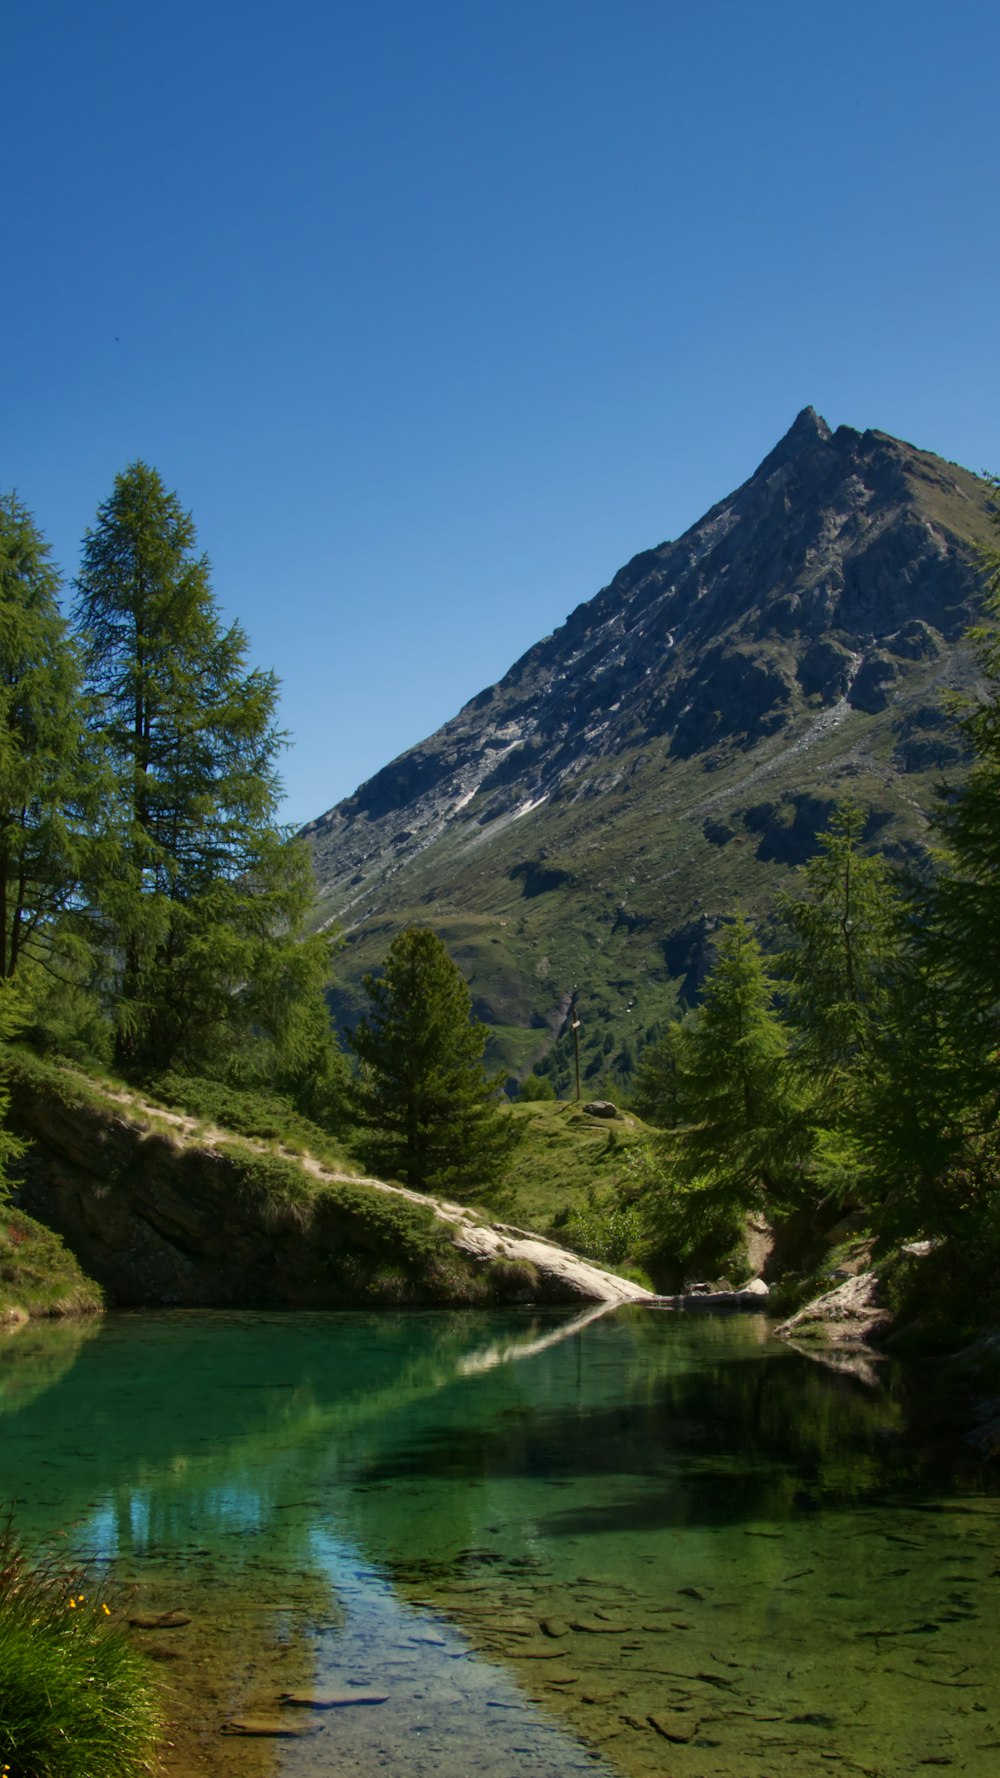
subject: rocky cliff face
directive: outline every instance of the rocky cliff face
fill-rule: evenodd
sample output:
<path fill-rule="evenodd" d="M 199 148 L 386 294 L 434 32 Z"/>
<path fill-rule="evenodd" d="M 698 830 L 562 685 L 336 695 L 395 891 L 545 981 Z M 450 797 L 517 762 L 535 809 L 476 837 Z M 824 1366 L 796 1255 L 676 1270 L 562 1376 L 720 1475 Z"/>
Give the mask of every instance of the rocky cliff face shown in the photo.
<path fill-rule="evenodd" d="M 142 1101 L 123 1088 L 109 1088 L 22 1053 L 8 1059 L 14 1121 L 31 1146 L 11 1225 L 0 1244 L 0 1260 L 31 1217 L 37 1242 L 60 1246 L 47 1231 L 55 1231 L 67 1245 L 56 1267 L 49 1252 L 39 1255 L 55 1294 L 53 1302 L 32 1305 L 34 1313 L 97 1309 L 102 1289 L 113 1307 L 331 1308 L 421 1306 L 489 1306 L 510 1301 L 606 1305 L 648 1299 L 650 1293 L 541 1237 L 487 1221 L 475 1210 L 372 1179 L 344 1174 L 304 1153 L 293 1158 L 279 1147 L 200 1127 L 190 1116 Z M 0 1262 L 0 1324 L 4 1319 L 6 1282 L 16 1294 L 17 1270 Z"/>
<path fill-rule="evenodd" d="M 699 973 L 698 948 L 682 956 L 687 928 L 716 920 L 734 898 L 765 907 L 781 870 L 807 856 L 814 831 L 847 784 L 873 807 L 872 832 L 899 850 L 917 845 L 933 778 L 961 756 L 941 704 L 942 689 L 969 683 L 971 668 L 961 640 L 977 606 L 976 542 L 988 535 L 987 488 L 969 472 L 879 432 L 835 431 L 808 407 L 752 477 L 677 541 L 644 552 L 433 736 L 397 759 L 305 830 L 313 846 L 324 918 L 341 922 L 352 937 L 340 1010 L 349 1020 L 354 980 L 398 925 L 417 917 L 435 925 L 464 962 L 507 1059 L 523 1066 L 540 1048 L 531 1032 L 557 1032 L 573 993 L 583 994 L 594 956 L 622 928 L 657 932 L 610 973 L 600 965 L 596 1016 L 616 1021 L 642 1001 L 650 973 L 660 991 Z M 567 916 L 590 947 L 565 943 Z"/>

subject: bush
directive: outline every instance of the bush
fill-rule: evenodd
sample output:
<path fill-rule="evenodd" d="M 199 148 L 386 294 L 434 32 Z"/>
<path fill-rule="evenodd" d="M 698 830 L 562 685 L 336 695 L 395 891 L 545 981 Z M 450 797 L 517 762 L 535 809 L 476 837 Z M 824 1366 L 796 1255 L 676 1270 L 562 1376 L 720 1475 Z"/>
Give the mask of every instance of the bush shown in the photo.
<path fill-rule="evenodd" d="M 94 1589 L 93 1577 L 60 1569 L 50 1562 L 33 1569 L 26 1563 L 9 1521 L 0 1532 L 0 1768 L 12 1778 L 136 1778 L 152 1770 L 159 1729 L 157 1693 L 145 1659 L 130 1644 L 118 1610 Z"/>
<path fill-rule="evenodd" d="M 635 1205 L 609 1199 L 572 1212 L 562 1224 L 561 1237 L 582 1255 L 600 1264 L 614 1267 L 639 1256 L 643 1246 L 643 1225 L 641 1216 Z"/>
<path fill-rule="evenodd" d="M 535 1074 L 529 1074 L 520 1085 L 518 1097 L 525 1102 L 554 1102 L 556 1098 L 555 1088 L 551 1080 L 546 1077 Z"/>

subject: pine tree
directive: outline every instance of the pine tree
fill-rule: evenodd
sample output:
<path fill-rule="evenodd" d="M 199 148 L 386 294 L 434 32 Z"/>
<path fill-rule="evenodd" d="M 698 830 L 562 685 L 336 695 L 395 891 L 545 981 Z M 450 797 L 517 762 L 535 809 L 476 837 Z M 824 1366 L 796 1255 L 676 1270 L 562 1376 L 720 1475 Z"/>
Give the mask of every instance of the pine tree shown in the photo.
<path fill-rule="evenodd" d="M 1000 625 L 1000 548 L 983 554 L 986 582 L 983 623 L 970 634 L 987 692 L 975 705 L 960 708 L 959 721 L 973 752 L 973 764 L 960 793 L 944 802 L 935 823 L 942 842 L 941 869 L 925 909 L 931 936 L 930 950 L 961 1025 L 972 1066 L 977 1053 L 987 1069 L 975 1068 L 982 1086 L 996 1067 L 993 1053 L 1000 1045 Z M 1000 506 L 996 506 L 993 520 L 1000 526 Z"/>
<path fill-rule="evenodd" d="M 943 797 L 935 822 L 940 841 L 937 875 L 928 883 L 912 885 L 901 928 L 903 936 L 852 1116 L 877 1222 L 886 1232 L 946 1235 L 955 1248 L 1000 1254 L 1000 1181 L 996 1173 L 996 1132 L 1000 1109 L 1000 628 L 1000 549 L 983 554 L 987 578 L 983 623 L 970 634 L 987 692 L 977 702 L 954 711 L 972 749 L 973 762 L 963 787 Z"/>
<path fill-rule="evenodd" d="M 760 946 L 744 916 L 737 916 L 721 938 L 715 964 L 706 984 L 699 1017 L 683 1041 L 683 1123 L 673 1136 L 674 1169 L 680 1179 L 712 1187 L 728 1201 L 746 1208 L 789 1201 L 801 1190 L 802 1163 L 808 1144 L 800 1102 L 789 1065 L 789 1034 L 775 1007 L 777 984 L 766 970 Z"/>
<path fill-rule="evenodd" d="M 690 1024 L 673 1019 L 659 1039 L 642 1049 L 636 1071 L 632 1099 L 633 1108 L 646 1121 L 662 1129 L 674 1129 L 685 1117 L 684 1075 L 690 1036 Z"/>
<path fill-rule="evenodd" d="M 85 815 L 92 815 L 98 775 L 86 747 L 86 712 L 80 689 L 80 664 L 58 606 L 59 579 L 46 544 L 27 510 L 13 494 L 0 497 L 0 978 L 22 977 L 26 963 L 57 972 L 74 966 L 73 945 L 65 917 L 85 867 Z"/>
<path fill-rule="evenodd" d="M 83 637 L 88 680 L 114 768 L 115 787 L 111 811 L 116 847 L 96 897 L 120 1062 L 142 1066 L 207 1065 L 217 1072 L 247 1034 L 270 1034 L 279 1044 L 295 1025 L 297 1001 L 323 992 L 330 947 L 323 937 L 296 943 L 313 894 L 305 849 L 287 842 L 275 821 L 279 789 L 276 762 L 283 739 L 275 724 L 277 682 L 273 673 L 246 669 L 247 638 L 238 623 L 223 629 L 211 589 L 206 558 L 195 553 L 195 525 L 151 467 L 138 461 L 119 476 L 84 544 L 76 613 Z"/>
<path fill-rule="evenodd" d="M 482 1062 L 487 1028 L 472 1018 L 470 990 L 440 940 L 429 929 L 409 928 L 393 939 L 381 975 L 364 978 L 372 1010 L 358 1022 L 348 1041 L 362 1065 L 355 1102 L 365 1132 L 363 1152 L 368 1165 L 421 1190 L 482 1191 L 495 1181 L 509 1157 L 515 1134 L 513 1121 L 497 1107 L 500 1077 L 487 1075 Z"/>
<path fill-rule="evenodd" d="M 842 1106 L 849 1089 L 849 1077 L 868 1053 L 885 1012 L 888 987 L 898 960 L 900 945 L 900 904 L 885 859 L 859 850 L 866 820 L 860 807 L 849 798 L 837 806 L 826 832 L 819 836 L 819 852 L 799 872 L 802 888 L 798 896 L 784 896 L 779 907 L 792 939 L 779 964 L 787 985 L 784 994 L 787 1020 L 794 1028 L 797 1062 L 821 1098 Z"/>

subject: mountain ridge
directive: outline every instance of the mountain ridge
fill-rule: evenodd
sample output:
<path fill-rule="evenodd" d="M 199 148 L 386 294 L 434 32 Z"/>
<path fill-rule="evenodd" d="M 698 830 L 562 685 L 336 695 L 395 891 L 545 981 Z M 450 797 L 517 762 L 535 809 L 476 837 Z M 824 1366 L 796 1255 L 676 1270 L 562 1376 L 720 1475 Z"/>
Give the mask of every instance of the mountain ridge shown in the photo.
<path fill-rule="evenodd" d="M 322 921 L 340 923 L 349 939 L 335 1010 L 348 1024 L 357 1005 L 357 980 L 391 932 L 414 918 L 436 926 L 470 976 L 480 1013 L 495 1027 L 494 1050 L 516 1072 L 543 1056 L 588 972 L 588 957 L 624 928 L 649 935 L 613 978 L 602 968 L 597 1021 L 648 1027 L 653 996 L 697 989 L 698 959 L 677 954 L 688 927 L 718 920 L 742 876 L 744 902 L 766 909 L 783 870 L 807 855 L 812 830 L 848 783 L 873 807 L 873 832 L 900 855 L 918 850 L 935 772 L 960 763 L 961 749 L 940 711 L 940 693 L 972 684 L 975 672 L 963 638 L 979 601 L 975 547 L 989 536 L 989 487 L 969 472 L 877 430 L 832 429 L 808 406 L 751 476 L 679 537 L 641 552 L 432 735 L 408 750 L 303 830 L 314 850 Z M 566 916 L 577 922 L 577 945 L 557 930 Z M 733 843 L 747 868 L 733 870 Z"/>

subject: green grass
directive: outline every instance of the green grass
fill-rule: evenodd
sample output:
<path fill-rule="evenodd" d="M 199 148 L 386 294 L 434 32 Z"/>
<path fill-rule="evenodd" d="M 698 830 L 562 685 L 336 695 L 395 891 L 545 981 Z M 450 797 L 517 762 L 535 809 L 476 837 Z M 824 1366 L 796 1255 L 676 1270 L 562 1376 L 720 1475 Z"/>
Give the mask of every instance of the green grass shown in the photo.
<path fill-rule="evenodd" d="M 304 1116 L 282 1095 L 261 1090 L 236 1087 L 208 1079 L 184 1075 L 172 1071 L 154 1078 L 143 1091 L 144 1095 L 173 1109 L 182 1111 L 207 1124 L 214 1124 L 250 1139 L 277 1143 L 283 1148 L 300 1152 L 306 1150 L 329 1165 L 342 1166 L 348 1163 L 347 1151 L 342 1142 Z"/>
<path fill-rule="evenodd" d="M 219 1215 L 251 1265 L 268 1248 L 279 1254 L 290 1305 L 432 1304 L 490 1300 L 492 1290 L 472 1261 L 457 1251 L 432 1206 L 386 1192 L 359 1179 L 328 1178 L 304 1165 L 307 1154 L 333 1173 L 352 1170 L 343 1145 L 298 1115 L 281 1099 L 172 1075 L 155 1083 L 156 1093 L 110 1077 L 83 1074 L 22 1049 L 10 1048 L 6 1056 L 14 1103 L 26 1132 L 56 1155 L 84 1150 L 99 1156 L 101 1181 L 128 1195 L 143 1172 L 143 1144 L 160 1142 L 156 1163 L 179 1202 L 189 1201 L 194 1222 L 209 1244 Z M 17 1212 L 0 1212 L 0 1308 L 37 1314 L 100 1307 L 100 1292 L 86 1280 L 57 1237 Z M 166 1122 L 157 1108 L 164 1100 L 196 1121 L 188 1131 Z M 100 1139 L 104 1127 L 115 1130 L 114 1150 L 105 1152 Z M 143 1104 L 122 1106 L 119 1093 L 133 1093 Z M 216 1131 L 206 1149 L 204 1132 L 209 1124 Z"/>
<path fill-rule="evenodd" d="M 156 1687 L 144 1657 L 130 1644 L 119 1605 L 86 1571 L 66 1571 L 50 1560 L 35 1568 L 27 1563 L 9 1523 L 0 1532 L 0 1766 L 5 1778 L 138 1778 L 154 1770 L 160 1722 Z"/>
<path fill-rule="evenodd" d="M 0 1202 L 0 1322 L 28 1317 L 80 1314 L 99 1311 L 104 1305 L 100 1287 L 86 1276 L 75 1259 L 57 1235 L 11 1205 Z"/>
<path fill-rule="evenodd" d="M 635 1115 L 625 1113 L 612 1120 L 588 1116 L 576 1102 L 541 1102 L 517 1104 L 510 1113 L 522 1132 L 502 1201 L 502 1213 L 510 1220 L 533 1230 L 558 1233 L 569 1215 L 629 1186 L 633 1177 L 631 1167 L 651 1132 Z"/>

